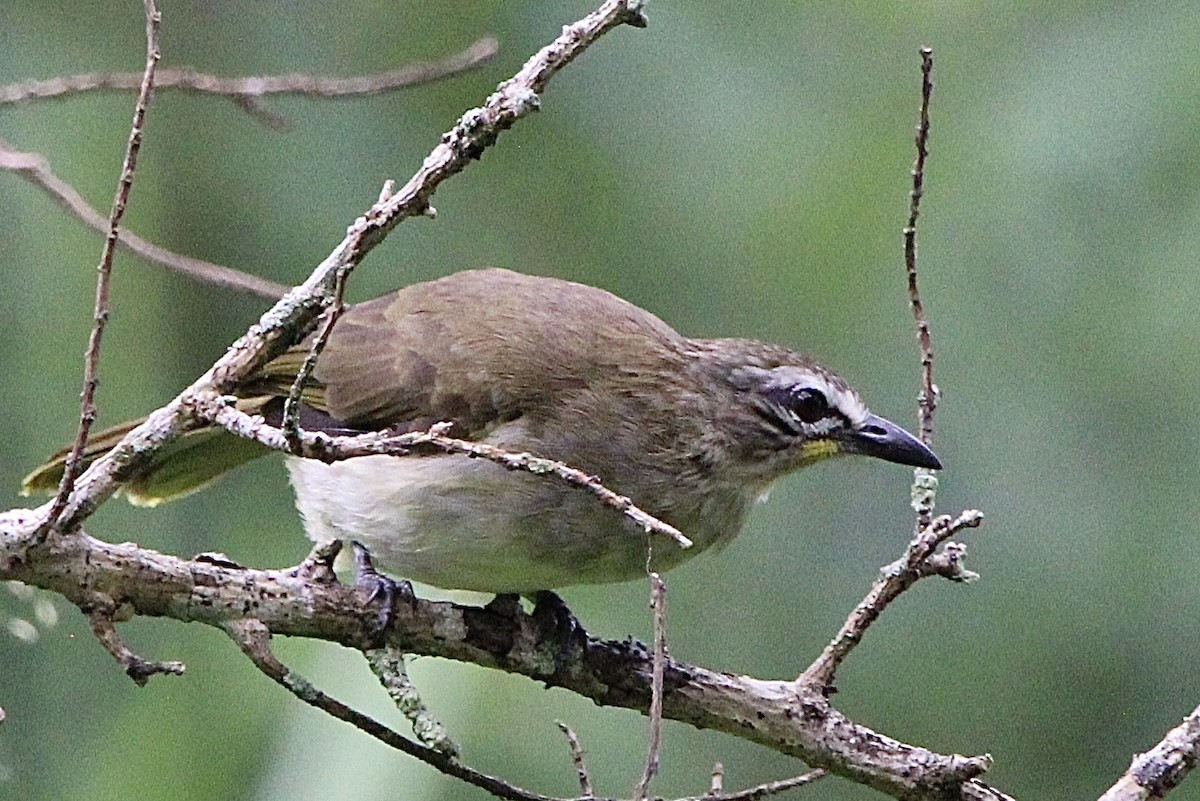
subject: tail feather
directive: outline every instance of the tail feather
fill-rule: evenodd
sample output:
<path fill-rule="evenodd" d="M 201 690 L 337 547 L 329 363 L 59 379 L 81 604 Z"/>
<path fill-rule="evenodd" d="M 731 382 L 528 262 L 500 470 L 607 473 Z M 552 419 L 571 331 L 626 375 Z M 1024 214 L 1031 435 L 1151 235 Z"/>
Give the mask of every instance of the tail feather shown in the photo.
<path fill-rule="evenodd" d="M 148 466 L 123 487 L 122 492 L 133 505 L 151 506 L 185 496 L 204 488 L 232 469 L 270 452 L 265 446 L 217 428 L 205 428 L 189 432 L 157 452 Z M 70 449 L 66 448 L 54 454 L 43 464 L 33 470 L 22 480 L 22 495 L 55 493 L 65 471 L 65 463 Z M 90 437 L 84 451 L 85 466 L 112 450 L 129 432 L 144 422 L 144 418 L 106 429 Z"/>
<path fill-rule="evenodd" d="M 50 494 L 56 492 L 65 471 L 65 466 L 71 447 L 66 447 L 53 454 L 44 462 L 24 477 L 22 481 L 21 494 L 25 496 L 36 494 Z M 117 445 L 129 432 L 144 422 L 144 418 L 123 423 L 92 435 L 84 447 L 83 458 L 85 467 Z"/>
<path fill-rule="evenodd" d="M 236 436 L 218 428 L 207 428 L 187 433 L 158 452 L 148 469 L 124 486 L 122 492 L 130 503 L 139 506 L 153 506 L 192 494 L 206 487 L 236 467 L 272 452 L 255 441 Z"/>

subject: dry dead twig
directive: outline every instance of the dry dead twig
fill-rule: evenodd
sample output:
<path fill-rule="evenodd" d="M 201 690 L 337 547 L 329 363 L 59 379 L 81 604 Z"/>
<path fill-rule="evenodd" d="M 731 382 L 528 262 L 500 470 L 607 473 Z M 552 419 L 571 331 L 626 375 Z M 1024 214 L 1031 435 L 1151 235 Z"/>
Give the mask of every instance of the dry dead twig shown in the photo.
<path fill-rule="evenodd" d="M 34 541 L 43 541 L 65 522 L 63 516 L 76 480 L 82 469 L 84 452 L 91 427 L 97 416 L 95 396 L 99 380 L 98 375 L 101 343 L 109 314 L 108 297 L 113 258 L 120 227 L 130 195 L 157 63 L 159 58 L 158 43 L 158 30 L 161 19 L 153 0 L 145 0 L 146 36 L 146 63 L 134 109 L 133 119 L 116 192 L 109 216 L 107 233 L 98 269 L 92 329 L 85 355 L 83 386 L 81 394 L 81 412 L 75 441 L 67 457 L 60 485 Z"/>

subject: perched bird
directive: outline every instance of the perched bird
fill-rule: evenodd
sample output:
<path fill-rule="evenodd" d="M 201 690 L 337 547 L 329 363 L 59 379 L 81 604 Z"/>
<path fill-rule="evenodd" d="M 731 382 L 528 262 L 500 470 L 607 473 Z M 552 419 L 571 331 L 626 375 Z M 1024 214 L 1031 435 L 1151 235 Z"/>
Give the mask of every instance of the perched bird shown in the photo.
<path fill-rule="evenodd" d="M 739 532 L 751 506 L 778 477 L 837 454 L 859 454 L 933 470 L 942 467 L 936 456 L 910 433 L 871 412 L 843 380 L 808 358 L 783 347 L 742 339 L 688 339 L 657 317 L 601 289 L 555 279 L 485 268 L 419 284 L 346 309 L 320 357 L 304 399 L 303 427 L 342 432 L 423 430 L 440 421 L 451 422 L 450 435 L 562 461 L 595 475 L 646 511 L 682 530 L 696 545 L 686 550 L 667 540 L 653 541 L 652 567 L 661 571 L 708 548 L 726 544 Z M 641 528 L 590 495 L 553 478 L 511 471 L 489 462 L 456 454 L 372 455 L 329 464 L 288 456 L 286 462 L 307 533 L 314 541 L 355 540 L 367 548 L 382 571 L 445 588 L 526 594 L 576 584 L 622 581 L 646 575 L 648 540 Z M 236 465 L 269 451 L 216 428 L 187 434 L 125 488 L 134 503 L 150 504 L 196 490 Z M 269 364 L 239 392 L 243 407 L 275 419 L 308 347 L 303 343 Z M 63 469 L 61 456 L 26 477 L 25 491 L 53 489 Z M 99 434 L 87 451 L 93 458 L 113 446 L 134 423 Z"/>

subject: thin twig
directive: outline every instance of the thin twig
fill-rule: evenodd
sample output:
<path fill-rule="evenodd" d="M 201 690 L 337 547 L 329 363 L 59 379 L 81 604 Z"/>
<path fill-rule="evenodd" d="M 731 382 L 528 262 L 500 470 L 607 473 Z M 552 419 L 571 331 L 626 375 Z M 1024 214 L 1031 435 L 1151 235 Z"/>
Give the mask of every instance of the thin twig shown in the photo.
<path fill-rule="evenodd" d="M 556 721 L 557 725 L 566 738 L 572 757 L 572 761 L 576 771 L 582 799 L 590 799 L 595 797 L 594 789 L 586 763 L 583 749 L 575 732 L 563 721 Z"/>
<path fill-rule="evenodd" d="M 224 266 L 182 255 L 150 243 L 125 229 L 116 244 L 153 263 L 159 264 L 188 277 L 207 284 L 227 287 L 276 301 L 285 294 L 289 287 Z M 0 169 L 11 171 L 31 184 L 45 191 L 69 212 L 91 227 L 106 233 L 110 225 L 108 219 L 92 208 L 75 188 L 52 172 L 46 160 L 41 154 L 17 151 L 0 139 Z"/>
<path fill-rule="evenodd" d="M 837 669 L 861 639 L 867 630 L 892 601 L 921 578 L 937 575 L 959 582 L 971 582 L 979 576 L 963 567 L 966 550 L 962 544 L 948 543 L 940 554 L 937 548 L 962 528 L 977 527 L 982 521 L 982 512 L 967 509 L 954 521 L 948 516 L 932 518 L 936 478 L 931 471 L 917 468 L 912 489 L 913 506 L 918 514 L 914 535 L 902 557 L 884 568 L 869 592 L 847 619 L 834 639 L 796 681 L 810 687 L 831 689 Z M 910 302 L 916 322 L 921 358 L 923 388 L 919 397 L 921 441 L 931 445 L 933 430 L 933 415 L 937 400 L 937 389 L 932 380 L 932 348 L 929 327 L 920 298 L 917 282 L 916 226 L 923 187 L 929 125 L 929 103 L 931 95 L 932 50 L 922 48 L 922 102 L 916 136 L 917 157 L 913 167 L 908 224 L 904 229 L 906 267 Z"/>
<path fill-rule="evenodd" d="M 931 75 L 933 64 L 932 49 L 922 47 L 922 83 L 919 119 L 914 140 L 917 153 L 911 173 L 910 207 L 908 221 L 903 231 L 905 244 L 905 261 L 910 303 L 917 327 L 917 336 L 921 352 L 922 393 L 920 399 L 920 436 L 925 445 L 932 445 L 934 411 L 937 405 L 937 390 L 933 380 L 933 357 L 929 323 L 926 317 L 918 289 L 917 276 L 917 225 L 923 193 L 925 164 L 928 154 L 927 146 L 930 127 L 929 109 L 932 91 Z"/>
<path fill-rule="evenodd" d="M 928 154 L 927 147 L 929 132 L 929 108 L 932 89 L 931 73 L 933 64 L 931 48 L 920 49 L 922 81 L 920 113 L 915 135 L 916 157 L 911 173 L 912 179 L 908 220 L 903 230 L 905 263 L 909 298 L 917 329 L 917 338 L 920 350 L 921 388 L 918 398 L 919 410 L 919 434 L 922 442 L 931 447 L 934 430 L 933 419 L 938 400 L 938 390 L 933 381 L 933 354 L 929 324 L 919 293 L 917 279 L 917 224 L 923 192 L 925 162 Z M 914 503 L 918 514 L 917 529 L 927 526 L 932 515 L 933 487 L 927 486 L 933 482 L 924 479 L 933 477 L 929 472 L 918 468 L 916 472 L 922 486 L 919 500 L 914 486 Z"/>
<path fill-rule="evenodd" d="M 411 741 L 376 720 L 345 705 L 318 689 L 306 679 L 286 667 L 274 655 L 269 646 L 270 632 L 260 621 L 250 619 L 228 622 L 224 627 L 243 652 L 259 670 L 304 702 L 336 718 L 352 725 L 390 747 L 414 757 L 434 767 L 441 772 L 483 789 L 499 798 L 515 801 L 559 801 L 551 797 L 528 791 L 493 776 L 476 771 L 460 763 L 452 756 L 439 750 Z"/>
<path fill-rule="evenodd" d="M 188 67 L 160 70 L 154 84 L 160 89 L 179 89 L 185 91 L 227 96 L 239 102 L 274 95 L 298 95 L 329 98 L 354 97 L 380 93 L 433 81 L 474 68 L 492 58 L 499 51 L 495 38 L 486 37 L 478 40 L 462 51 L 437 61 L 415 63 L 381 73 L 343 78 L 334 78 L 300 74 L 227 78 L 202 73 Z M 96 90 L 130 90 L 140 87 L 143 73 L 88 73 L 39 81 L 24 81 L 0 87 L 0 104 L 47 99 Z"/>
<path fill-rule="evenodd" d="M 724 782 L 724 767 L 722 763 L 716 762 L 710 775 L 710 789 L 707 795 L 711 796 L 719 794 L 723 792 Z"/>
<path fill-rule="evenodd" d="M 421 744 L 453 757 L 460 757 L 460 749 L 442 723 L 434 718 L 408 675 L 405 654 L 390 646 L 366 650 L 364 654 L 372 671 L 380 681 L 399 710 L 410 722 L 414 735 Z"/>
<path fill-rule="evenodd" d="M 299 419 L 302 396 L 320 355 L 323 351 L 334 328 L 344 309 L 344 298 L 345 288 L 349 275 L 349 268 L 338 271 L 335 275 L 331 301 L 324 314 L 324 323 L 314 338 L 308 353 L 297 372 L 283 407 L 281 427 L 291 453 L 299 455 L 302 449 L 301 434 Z M 377 202 L 385 202 L 394 192 L 394 181 L 389 179 L 383 186 Z"/>
<path fill-rule="evenodd" d="M 1014 798 L 995 788 L 976 779 L 972 779 L 960 785 L 960 797 L 962 801 L 1017 801 Z"/>
<path fill-rule="evenodd" d="M 247 111 L 262 118 L 274 127 L 280 127 L 283 119 L 263 107 L 257 98 L 274 94 L 302 94 L 323 97 L 342 97 L 383 92 L 440 79 L 477 66 L 492 58 L 499 48 L 493 38 L 482 38 L 463 51 L 440 61 L 414 64 L 384 73 L 338 80 L 298 74 L 228 79 L 202 74 L 190 69 L 156 70 L 154 85 L 156 89 L 171 88 L 227 95 Z M 217 264 L 175 253 L 125 231 L 117 244 L 151 261 L 203 282 L 245 291 L 278 301 L 289 287 Z M 19 152 L 0 141 L 0 168 L 11 170 L 51 195 L 66 209 L 97 230 L 108 231 L 108 220 L 94 210 L 70 184 L 55 176 L 41 154 Z M 92 90 L 125 90 L 139 87 L 144 73 L 93 73 L 43 81 L 24 82 L 0 87 L 0 104 L 35 99 L 43 99 Z"/>
<path fill-rule="evenodd" d="M 324 313 L 324 321 L 313 341 L 305 358 L 297 372 L 284 403 L 281 425 L 281 429 L 289 447 L 289 451 L 294 455 L 300 455 L 303 449 L 302 436 L 299 419 L 302 395 L 319 358 L 325 347 L 332 332 L 344 309 L 344 292 L 349 273 L 348 269 L 337 271 L 332 292 L 331 302 Z"/>
<path fill-rule="evenodd" d="M 593 793 L 585 769 L 579 769 L 582 795 L 576 799 L 561 799 L 532 792 L 501 779 L 475 770 L 457 761 L 453 756 L 436 749 L 411 741 L 370 717 L 347 706 L 318 689 L 307 680 L 281 663 L 270 649 L 270 630 L 259 621 L 251 619 L 226 622 L 223 627 L 243 652 L 259 670 L 304 702 L 338 719 L 351 724 L 388 746 L 421 760 L 445 774 L 481 788 L 499 798 L 515 801 L 616 801 L 616 799 L 599 799 Z M 813 782 L 825 775 L 823 770 L 815 770 L 796 777 L 762 784 L 741 791 L 680 798 L 675 801 L 753 801 Z M 570 741 L 573 755 L 578 754 L 577 766 L 582 764 L 582 752 L 570 729 L 559 723 Z"/>
<path fill-rule="evenodd" d="M 128 203 L 143 133 L 143 126 L 154 82 L 155 67 L 159 58 L 158 43 L 158 29 L 161 19 L 153 0 L 145 0 L 146 34 L 146 65 L 134 111 L 133 120 L 116 192 L 109 217 L 108 230 L 98 267 L 93 323 L 85 358 L 80 420 L 75 441 L 65 463 L 64 473 L 54 500 L 36 539 L 42 542 L 60 522 L 60 518 L 67 507 L 69 497 L 83 466 L 83 455 L 89 432 L 97 414 L 95 394 L 98 383 L 98 373 L 101 342 L 109 314 L 108 297 L 113 257 L 120 230 L 120 223 Z"/>
<path fill-rule="evenodd" d="M 404 455 L 416 448 L 427 446 L 443 451 L 491 461 L 509 470 L 530 472 L 536 475 L 552 475 L 572 486 L 588 490 L 603 503 L 621 513 L 647 532 L 668 536 L 681 547 L 692 547 L 692 541 L 676 528 L 636 506 L 628 497 L 617 493 L 603 485 L 598 477 L 560 462 L 526 453 L 516 453 L 481 443 L 458 439 L 445 435 L 449 424 L 439 422 L 428 430 L 398 434 L 374 432 L 345 436 L 333 436 L 322 433 L 300 432 L 298 455 L 328 462 L 369 455 Z M 193 419 L 219 426 L 236 435 L 259 442 L 269 448 L 292 453 L 292 447 L 280 429 L 266 424 L 262 417 L 251 415 L 236 408 L 236 397 L 207 394 L 193 394 L 182 402 Z"/>
<path fill-rule="evenodd" d="M 259 670 L 304 702 L 340 720 L 349 723 L 388 746 L 421 760 L 445 774 L 481 788 L 499 798 L 514 801 L 615 801 L 615 799 L 598 799 L 586 793 L 579 799 L 561 799 L 532 792 L 493 776 L 472 769 L 439 750 L 415 743 L 370 717 L 347 706 L 318 689 L 306 679 L 283 665 L 269 648 L 270 631 L 260 622 L 251 618 L 225 623 L 223 627 L 243 652 Z M 800 776 L 761 785 L 734 793 L 681 798 L 676 801 L 752 801 L 815 781 L 823 775 L 823 771 L 815 770 Z"/>
<path fill-rule="evenodd" d="M 1099 801 L 1142 801 L 1164 797 L 1167 792 L 1177 786 L 1200 760 L 1200 707 L 1196 707 L 1181 723 L 1166 734 L 1162 740 L 1147 752 L 1135 756 L 1128 770 L 1100 797 Z"/>
<path fill-rule="evenodd" d="M 621 25 L 644 27 L 647 23 L 638 0 L 605 0 L 598 9 L 564 28 L 558 37 L 533 55 L 513 77 L 499 85 L 482 106 L 466 111 L 424 160 L 417 172 L 387 200 L 375 203 L 349 226 L 345 237 L 299 286 L 294 288 L 241 337 L 194 383 L 149 417 L 105 457 L 95 460 L 79 479 L 59 523 L 63 528 L 79 524 L 120 488 L 124 477 L 140 470 L 158 450 L 196 424 L 186 410 L 200 395 L 232 392 L 271 359 L 306 335 L 325 306 L 339 270 L 352 269 L 404 219 L 429 213 L 431 197 L 445 180 L 462 171 L 496 141 L 501 133 L 541 107 L 539 94 L 553 77 L 607 32 Z"/>
<path fill-rule="evenodd" d="M 978 527 L 982 521 L 982 513 L 976 510 L 966 510 L 955 519 L 945 516 L 937 517 L 911 541 L 903 557 L 882 570 L 866 597 L 861 601 L 823 652 L 796 681 L 811 687 L 830 688 L 833 682 L 837 669 L 861 639 L 867 629 L 883 612 L 892 601 L 920 579 L 932 575 L 945 575 L 951 571 L 958 571 L 957 580 L 969 581 L 974 576 L 962 569 L 961 563 L 964 552 L 960 545 L 955 550 L 952 559 L 940 560 L 936 551 L 937 547 L 963 529 Z"/>
<path fill-rule="evenodd" d="M 101 644 L 116 660 L 128 676 L 139 686 L 145 686 L 151 676 L 159 674 L 182 675 L 185 671 L 185 667 L 182 663 L 174 661 L 155 662 L 144 659 L 128 648 L 120 638 L 115 627 L 111 610 L 92 609 L 88 613 L 90 623 L 94 635 Z"/>
<path fill-rule="evenodd" d="M 649 711 L 650 734 L 645 769 L 634 793 L 634 801 L 642 801 L 647 798 L 650 784 L 658 772 L 662 730 L 664 669 L 666 660 L 665 609 L 665 584 L 658 573 L 652 571 L 649 576 L 651 588 L 651 607 L 653 611 L 654 629 L 654 641 L 651 686 L 651 701 Z"/>
<path fill-rule="evenodd" d="M 919 468 L 914 471 L 912 504 L 917 516 L 913 538 L 902 557 L 883 569 L 867 595 L 851 614 L 818 659 L 797 679 L 797 683 L 825 690 L 831 689 L 837 669 L 886 607 L 912 584 L 926 576 L 939 575 L 955 581 L 969 582 L 978 576 L 964 568 L 965 546 L 950 542 L 940 554 L 936 549 L 962 528 L 979 526 L 983 515 L 976 510 L 966 510 L 955 521 L 946 516 L 932 518 L 937 481 L 932 471 Z M 917 154 L 913 167 L 908 221 L 904 229 L 904 251 L 909 299 L 917 328 L 917 337 L 921 354 L 921 391 L 919 395 L 920 438 L 927 446 L 932 444 L 934 414 L 938 391 L 932 376 L 933 355 L 929 325 L 919 293 L 917 279 L 917 226 L 923 189 L 929 127 L 929 109 L 932 90 L 932 49 L 922 47 L 922 81 L 920 114 L 915 136 Z"/>
<path fill-rule="evenodd" d="M 712 793 L 702 797 L 706 801 L 752 801 L 778 794 L 787 790 L 813 783 L 826 775 L 826 770 L 817 769 L 786 779 L 765 783 L 740 791 L 726 793 L 722 792 Z"/>
<path fill-rule="evenodd" d="M 460 453 L 494 462 L 512 470 L 524 470 L 538 474 L 552 474 L 571 485 L 588 490 L 602 502 L 622 513 L 648 533 L 658 533 L 669 537 L 683 548 L 690 548 L 695 544 L 678 529 L 635 506 L 629 497 L 616 493 L 603 485 L 598 477 L 558 461 L 539 457 L 526 453 L 514 453 L 482 443 L 466 441 L 445 436 L 445 426 L 434 426 L 427 432 L 420 432 L 418 444 L 428 443 L 451 453 Z"/>

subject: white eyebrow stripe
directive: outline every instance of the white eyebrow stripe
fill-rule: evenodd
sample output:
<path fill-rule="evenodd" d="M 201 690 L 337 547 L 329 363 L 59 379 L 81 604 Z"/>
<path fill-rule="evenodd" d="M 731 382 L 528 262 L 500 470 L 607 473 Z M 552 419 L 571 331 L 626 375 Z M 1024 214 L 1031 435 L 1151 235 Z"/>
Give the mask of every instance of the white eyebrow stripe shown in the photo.
<path fill-rule="evenodd" d="M 822 371 L 803 369 L 796 372 L 794 384 L 804 384 L 822 392 L 831 406 L 845 416 L 853 426 L 861 425 L 871 413 L 856 393 L 839 380 L 831 380 L 829 374 Z"/>

